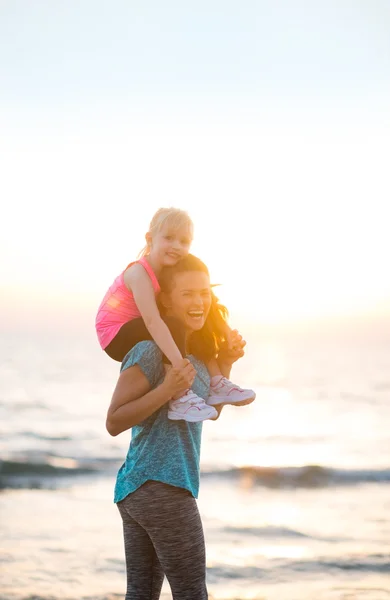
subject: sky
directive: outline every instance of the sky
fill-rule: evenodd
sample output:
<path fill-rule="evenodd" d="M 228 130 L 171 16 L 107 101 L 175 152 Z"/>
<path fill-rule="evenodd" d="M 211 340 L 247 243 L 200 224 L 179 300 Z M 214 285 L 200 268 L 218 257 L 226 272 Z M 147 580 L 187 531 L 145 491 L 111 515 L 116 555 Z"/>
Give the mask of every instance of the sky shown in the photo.
<path fill-rule="evenodd" d="M 387 0 L 265 0 L 164 2 L 156 1 L 0 0 L 0 195 L 2 211 L 0 222 L 0 327 L 20 327 L 26 322 L 67 327 L 70 322 L 91 325 L 103 294 L 122 269 L 139 253 L 153 212 L 163 205 L 187 209 L 195 224 L 193 251 L 208 264 L 213 279 L 232 314 L 251 323 L 290 321 L 333 315 L 390 314 L 388 207 L 390 199 L 390 5 Z"/>

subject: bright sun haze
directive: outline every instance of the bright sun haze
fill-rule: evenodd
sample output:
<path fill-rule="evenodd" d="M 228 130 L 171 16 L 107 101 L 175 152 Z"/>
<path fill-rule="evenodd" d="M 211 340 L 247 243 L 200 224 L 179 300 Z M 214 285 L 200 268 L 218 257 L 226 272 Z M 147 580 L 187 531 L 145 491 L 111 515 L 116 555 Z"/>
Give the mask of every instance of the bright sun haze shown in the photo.
<path fill-rule="evenodd" d="M 386 214 L 390 188 L 387 159 L 390 154 L 390 101 L 388 33 L 365 6 L 348 29 L 342 26 L 344 8 L 318 8 L 318 14 L 304 12 L 269 15 L 278 22 L 278 40 L 274 39 L 251 3 L 240 14 L 224 11 L 226 30 L 235 22 L 233 41 L 222 32 L 203 42 L 193 63 L 194 39 L 179 15 L 171 28 L 182 31 L 183 53 L 175 53 L 160 30 L 151 37 L 140 21 L 129 23 L 128 43 L 143 49 L 145 36 L 155 48 L 165 47 L 166 54 L 137 53 L 138 61 L 127 66 L 123 53 L 103 47 L 98 42 L 106 24 L 98 21 L 95 28 L 88 27 L 90 2 L 86 2 L 73 25 L 71 13 L 64 10 L 60 20 L 53 5 L 25 5 L 21 37 L 1 68 L 5 91 L 0 106 L 3 216 L 1 222 L 1 289 L 4 306 L 1 317 L 9 326 L 26 320 L 43 324 L 49 317 L 89 321 L 111 281 L 140 251 L 151 215 L 161 206 L 174 206 L 188 210 L 196 226 L 192 251 L 208 263 L 214 283 L 221 283 L 220 294 L 233 313 L 252 321 L 277 321 L 331 315 L 386 313 L 389 309 L 390 283 L 386 275 L 390 244 Z M 0 26 L 0 50 L 11 44 L 7 27 L 17 27 L 21 17 L 6 8 Z M 69 26 L 75 30 L 74 46 L 59 74 L 57 66 L 68 40 Z M 41 28 L 42 47 L 34 43 L 35 20 L 49 25 Z M 231 66 L 215 79 L 213 67 L 221 62 Z M 288 34 L 292 16 L 297 29 L 294 40 Z M 321 21 L 333 30 L 332 41 L 323 32 Z M 263 61 L 272 55 L 272 78 Z M 143 75 L 153 68 L 150 86 Z M 41 54 L 46 43 L 52 48 L 51 54 Z M 190 81 L 186 80 L 189 64 L 194 65 Z M 121 24 L 112 14 L 113 22 L 120 31 Z M 250 53 L 244 44 L 250 40 L 253 45 Z M 116 70 L 106 71 L 108 64 L 116 64 Z"/>

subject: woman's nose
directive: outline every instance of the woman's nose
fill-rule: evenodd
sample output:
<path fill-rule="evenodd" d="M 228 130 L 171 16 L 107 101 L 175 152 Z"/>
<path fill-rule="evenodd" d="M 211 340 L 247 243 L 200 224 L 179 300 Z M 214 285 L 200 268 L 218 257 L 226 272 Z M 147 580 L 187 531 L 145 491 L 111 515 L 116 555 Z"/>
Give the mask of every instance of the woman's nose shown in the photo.
<path fill-rule="evenodd" d="M 193 300 L 193 302 L 196 308 L 203 309 L 203 299 L 199 296 L 195 296 Z"/>

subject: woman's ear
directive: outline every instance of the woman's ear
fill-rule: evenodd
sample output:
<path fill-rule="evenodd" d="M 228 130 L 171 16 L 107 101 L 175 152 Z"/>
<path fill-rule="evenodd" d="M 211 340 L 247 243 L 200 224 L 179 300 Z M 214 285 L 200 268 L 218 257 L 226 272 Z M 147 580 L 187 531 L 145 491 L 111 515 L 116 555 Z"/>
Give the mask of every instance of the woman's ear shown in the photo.
<path fill-rule="evenodd" d="M 167 309 L 171 308 L 171 302 L 169 294 L 168 294 L 164 292 L 160 292 L 159 297 L 159 301 L 164 308 Z"/>
<path fill-rule="evenodd" d="M 152 243 L 152 237 L 150 233 L 148 231 L 145 235 L 145 237 L 146 243 L 148 247 L 151 247 Z"/>

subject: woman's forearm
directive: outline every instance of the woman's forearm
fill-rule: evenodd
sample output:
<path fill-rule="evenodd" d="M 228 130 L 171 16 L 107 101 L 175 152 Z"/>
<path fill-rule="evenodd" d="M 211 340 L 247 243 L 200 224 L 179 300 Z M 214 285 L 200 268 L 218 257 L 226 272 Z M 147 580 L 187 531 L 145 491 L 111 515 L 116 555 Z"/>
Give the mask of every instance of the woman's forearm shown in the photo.
<path fill-rule="evenodd" d="M 162 382 L 158 387 L 149 391 L 144 395 L 139 398 L 130 401 L 109 412 L 107 416 L 106 425 L 107 430 L 112 436 L 116 436 L 136 425 L 151 415 L 163 405 L 170 400 L 170 395 L 167 386 Z"/>

